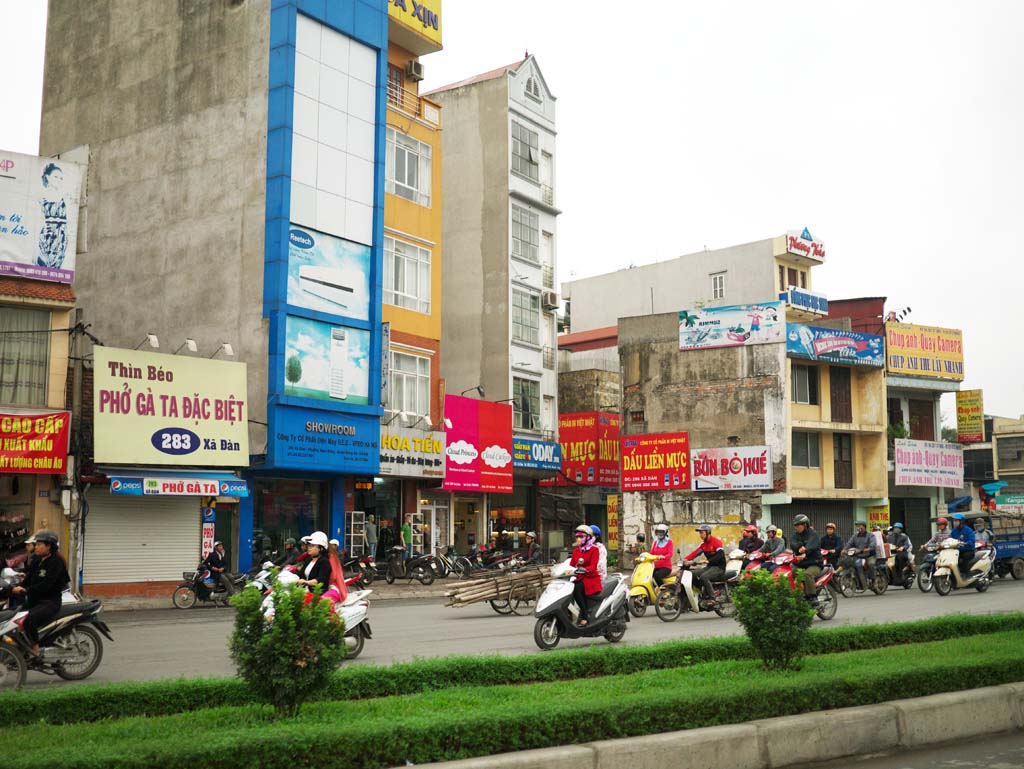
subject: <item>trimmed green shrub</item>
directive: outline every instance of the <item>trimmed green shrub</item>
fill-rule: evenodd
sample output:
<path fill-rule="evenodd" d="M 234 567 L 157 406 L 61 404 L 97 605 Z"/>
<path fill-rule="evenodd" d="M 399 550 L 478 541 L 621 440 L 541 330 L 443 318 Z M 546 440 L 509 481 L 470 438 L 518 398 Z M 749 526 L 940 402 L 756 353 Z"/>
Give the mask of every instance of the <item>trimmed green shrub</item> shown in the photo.
<path fill-rule="evenodd" d="M 306 699 L 319 688 L 345 656 L 344 623 L 333 611 L 330 601 L 321 600 L 316 593 L 311 602 L 307 603 L 308 591 L 298 585 L 282 586 L 274 576 L 272 599 L 274 614 L 271 622 L 265 618 L 263 604 L 264 596 L 257 590 L 245 590 L 231 599 L 236 609 L 235 626 L 229 645 L 239 675 L 258 700 L 272 705 L 278 716 L 295 716 Z"/>
<path fill-rule="evenodd" d="M 193 769 L 212 760 L 223 769 L 262 767 L 373 768 L 445 760 L 566 744 L 741 722 L 830 708 L 850 707 L 1024 679 L 1024 659 L 1019 652 L 1024 635 L 1017 631 L 894 648 L 884 656 L 867 651 L 808 658 L 802 671 L 777 673 L 751 661 L 716 662 L 688 668 L 582 680 L 570 686 L 557 682 L 524 686 L 458 687 L 442 691 L 374 700 L 309 704 L 295 720 L 273 720 L 257 707 L 211 709 L 154 719 L 138 718 L 61 727 L 34 725 L 6 729 L 0 737 L 0 749 L 18 757 L 18 766 L 33 769 L 52 766 L 54 744 L 60 744 L 60 765 L 65 769 L 151 767 Z M 960 659 L 955 675 L 950 675 L 949 659 Z M 203 739 L 195 739 L 196 724 L 202 724 Z"/>
<path fill-rule="evenodd" d="M 757 659 L 753 646 L 742 635 L 701 639 L 682 639 L 647 645 L 624 645 L 561 649 L 554 653 L 513 656 L 457 656 L 420 660 L 388 666 L 348 666 L 326 678 L 310 696 L 310 700 L 355 700 L 442 690 L 457 686 L 487 686 L 597 677 L 685 667 L 712 661 Z M 111 684 L 88 684 L 11 693 L 0 696 L 0 722 L 6 726 L 44 722 L 56 724 L 119 718 L 126 714 L 155 716 L 186 712 L 203 702 L 235 707 L 258 702 L 242 681 L 231 678 L 204 678 Z M 1024 613 L 993 615 L 953 615 L 921 621 L 812 629 L 806 653 L 816 655 L 881 648 L 1011 630 L 1024 630 Z"/>
<path fill-rule="evenodd" d="M 736 619 L 743 627 L 754 648 L 767 669 L 786 670 L 797 666 L 808 645 L 809 630 L 815 614 L 813 606 L 807 601 L 802 589 L 803 571 L 799 570 L 794 574 L 796 587 L 791 587 L 787 578 L 776 579 L 765 570 L 758 570 L 739 582 L 735 589 L 733 599 L 736 606 Z"/>

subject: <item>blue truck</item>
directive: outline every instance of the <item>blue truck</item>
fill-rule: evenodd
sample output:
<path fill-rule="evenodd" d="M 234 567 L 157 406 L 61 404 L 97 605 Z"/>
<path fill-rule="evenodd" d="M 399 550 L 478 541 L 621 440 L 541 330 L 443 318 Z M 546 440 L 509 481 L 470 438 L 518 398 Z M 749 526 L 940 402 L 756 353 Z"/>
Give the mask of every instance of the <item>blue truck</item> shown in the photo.
<path fill-rule="evenodd" d="M 1017 507 L 1024 511 L 1024 495 L 1004 498 L 1008 500 L 1020 500 L 1017 504 L 1006 502 L 1001 510 L 997 500 L 997 510 L 988 514 L 994 536 L 996 552 L 995 570 L 998 575 L 1004 577 L 1008 574 L 1017 580 L 1024 579 L 1024 512 L 1018 512 Z"/>

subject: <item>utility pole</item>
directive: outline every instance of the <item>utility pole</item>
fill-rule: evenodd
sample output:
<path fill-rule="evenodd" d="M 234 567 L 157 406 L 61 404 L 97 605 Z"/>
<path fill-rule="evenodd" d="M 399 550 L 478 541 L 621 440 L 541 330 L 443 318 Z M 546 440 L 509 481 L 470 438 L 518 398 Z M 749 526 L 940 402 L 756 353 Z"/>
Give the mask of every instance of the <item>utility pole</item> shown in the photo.
<path fill-rule="evenodd" d="M 82 509 L 80 487 L 82 446 L 81 419 L 84 364 L 84 341 L 85 337 L 82 320 L 83 310 L 77 307 L 74 312 L 74 322 L 71 334 L 71 353 L 73 364 L 73 378 L 71 412 L 72 455 L 67 464 L 67 477 L 65 485 L 69 498 L 64 504 L 65 512 L 69 519 L 70 542 L 68 551 L 69 567 L 73 591 L 78 595 L 81 588 L 81 527 Z"/>

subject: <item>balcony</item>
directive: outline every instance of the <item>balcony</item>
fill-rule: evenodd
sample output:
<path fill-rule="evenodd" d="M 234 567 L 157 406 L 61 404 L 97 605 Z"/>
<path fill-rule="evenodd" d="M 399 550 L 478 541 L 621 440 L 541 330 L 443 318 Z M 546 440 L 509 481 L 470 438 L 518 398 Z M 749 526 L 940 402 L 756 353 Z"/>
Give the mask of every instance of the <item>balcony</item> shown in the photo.
<path fill-rule="evenodd" d="M 440 119 L 440 108 L 436 103 L 420 97 L 416 94 L 394 83 L 389 83 L 387 95 L 388 106 L 407 115 L 418 119 L 434 127 L 439 127 Z"/>

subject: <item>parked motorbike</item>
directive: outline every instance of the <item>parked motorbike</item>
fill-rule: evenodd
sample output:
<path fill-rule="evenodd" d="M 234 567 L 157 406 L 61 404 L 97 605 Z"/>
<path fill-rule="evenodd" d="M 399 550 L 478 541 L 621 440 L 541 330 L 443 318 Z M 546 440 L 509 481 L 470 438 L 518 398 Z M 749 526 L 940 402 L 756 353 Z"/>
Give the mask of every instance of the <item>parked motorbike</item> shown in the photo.
<path fill-rule="evenodd" d="M 838 590 L 843 596 L 848 598 L 854 595 L 863 593 L 868 589 L 877 595 L 883 594 L 889 585 L 889 581 L 884 569 L 876 563 L 872 570 L 865 562 L 864 573 L 867 585 L 861 585 L 857 577 L 855 566 L 856 559 L 862 557 L 857 555 L 856 549 L 850 548 L 845 551 L 839 562 L 839 566 L 836 570 L 836 581 Z"/>
<path fill-rule="evenodd" d="M 700 584 L 695 584 L 693 573 L 688 566 L 684 565 L 680 568 L 678 581 L 672 585 L 663 585 L 658 592 L 655 604 L 656 615 L 664 622 L 674 622 L 685 610 L 694 612 L 713 611 L 721 617 L 732 617 L 735 613 L 735 605 L 732 600 L 728 581 L 712 582 L 714 598 L 704 597 Z M 741 574 L 737 571 L 736 578 Z"/>
<path fill-rule="evenodd" d="M 993 579 L 993 564 L 995 553 L 991 546 L 979 547 L 970 565 L 966 574 L 961 573 L 959 566 L 959 551 L 960 541 L 949 537 L 941 543 L 941 548 L 936 561 L 932 579 L 935 591 L 941 596 L 946 596 L 955 589 L 973 587 L 979 592 L 986 592 Z"/>
<path fill-rule="evenodd" d="M 182 572 L 183 582 L 176 587 L 172 596 L 173 605 L 180 609 L 189 609 L 194 607 L 197 602 L 210 603 L 227 606 L 230 595 L 223 585 L 204 564 L 200 563 L 194 572 Z M 243 573 L 229 573 L 229 578 L 235 587 L 239 590 L 245 586 L 248 577 Z"/>
<path fill-rule="evenodd" d="M 97 617 L 102 610 L 102 604 L 98 599 L 79 601 L 70 592 L 65 592 L 57 616 L 39 631 L 40 656 L 31 657 L 29 643 L 22 626 L 29 612 L 22 610 L 0 610 L 0 688 L 21 686 L 29 669 L 49 675 L 55 675 L 66 680 L 82 680 L 95 672 L 102 660 L 103 644 L 100 634 L 113 641 L 108 626 Z M 0 580 L 0 605 L 7 602 L 11 589 L 21 579 L 13 570 L 5 569 Z"/>
<path fill-rule="evenodd" d="M 587 626 L 581 627 L 577 624 L 579 610 L 573 598 L 573 577 L 581 575 L 568 560 L 552 567 L 551 575 L 552 579 L 538 600 L 534 614 L 537 618 L 534 630 L 534 639 L 539 648 L 546 650 L 555 648 L 561 638 L 605 637 L 611 643 L 619 642 L 624 636 L 630 617 L 627 607 L 628 590 L 627 585 L 620 575 L 611 574 L 605 579 L 603 588 L 600 594 L 588 598 L 589 620 Z"/>
<path fill-rule="evenodd" d="M 826 563 L 815 583 L 815 594 L 809 597 L 817 615 L 823 621 L 831 620 L 835 616 L 838 606 L 838 597 L 833 584 L 836 574 L 836 570 Z M 797 589 L 795 570 L 800 568 L 800 564 L 792 553 L 786 552 L 773 559 L 776 566 L 772 573 L 775 579 L 786 578 L 789 582 L 791 588 Z"/>
<path fill-rule="evenodd" d="M 941 548 L 938 544 L 926 545 L 926 555 L 924 560 L 918 568 L 917 583 L 919 590 L 924 593 L 930 592 L 933 587 L 933 575 L 939 552 Z"/>
<path fill-rule="evenodd" d="M 654 579 L 654 564 L 663 557 L 648 553 L 641 553 L 635 560 L 631 580 L 628 602 L 629 612 L 635 617 L 639 618 L 644 616 L 649 606 L 654 604 L 656 597 L 656 590 L 657 586 Z M 673 575 L 665 578 L 663 585 L 675 583 L 676 579 Z"/>
<path fill-rule="evenodd" d="M 373 583 L 377 576 L 376 564 L 372 556 L 347 556 L 343 550 L 342 564 L 343 570 L 351 572 L 355 578 L 355 584 L 362 588 L 367 587 Z"/>
<path fill-rule="evenodd" d="M 900 585 L 905 589 L 910 589 L 914 584 L 916 575 L 909 559 L 902 570 L 898 570 L 896 564 L 897 554 L 894 550 L 887 558 L 883 570 L 886 576 L 888 583 L 892 585 Z M 880 567 L 876 563 L 876 569 Z"/>
<path fill-rule="evenodd" d="M 430 562 L 431 556 L 422 554 L 415 554 L 408 560 L 404 559 L 405 549 L 402 545 L 396 545 L 389 550 L 385 579 L 388 584 L 393 584 L 397 579 L 418 580 L 425 586 L 432 584 L 435 578 L 435 574 Z"/>

